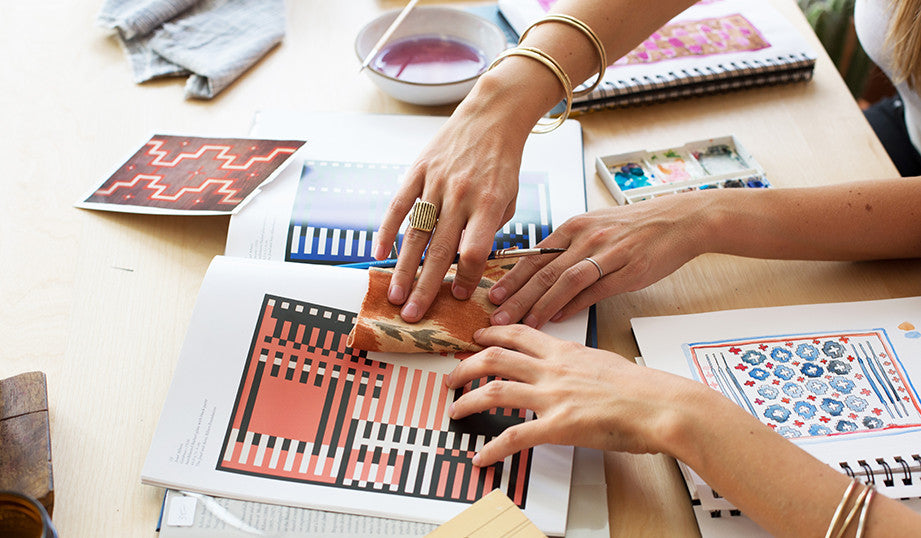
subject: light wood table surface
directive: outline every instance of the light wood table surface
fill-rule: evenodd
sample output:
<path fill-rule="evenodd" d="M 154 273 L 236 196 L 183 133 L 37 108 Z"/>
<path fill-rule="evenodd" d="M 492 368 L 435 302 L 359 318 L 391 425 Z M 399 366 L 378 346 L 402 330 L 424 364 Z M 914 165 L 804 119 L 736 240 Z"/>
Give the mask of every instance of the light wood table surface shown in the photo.
<path fill-rule="evenodd" d="M 403 5 L 391 0 L 289 1 L 286 41 L 213 101 L 183 101 L 183 78 L 135 85 L 118 43 L 93 24 L 101 1 L 8 2 L 0 19 L 0 47 L 4 60 L 0 81 L 0 109 L 4 130 L 0 152 L 4 164 L 0 205 L 0 378 L 39 369 L 48 375 L 56 499 L 54 519 L 62 536 L 152 536 L 163 490 L 140 485 L 139 474 L 171 377 L 201 280 L 212 256 L 222 253 L 228 221 L 227 217 L 163 217 L 83 211 L 71 205 L 154 132 L 246 136 L 255 110 L 270 108 L 448 115 L 451 107 L 425 108 L 400 103 L 380 93 L 358 69 L 351 42 L 362 25 L 380 11 Z M 642 148 L 652 149 L 717 135 L 735 134 L 763 166 L 775 187 L 789 187 L 895 176 L 895 170 L 792 0 L 772 0 L 807 36 L 820 57 L 812 82 L 581 116 L 590 209 L 614 203 L 594 173 L 594 157 Z M 921 262 L 916 260 L 863 263 L 776 262 L 706 254 L 648 289 L 611 298 L 600 305 L 599 344 L 629 357 L 638 352 L 629 325 L 630 317 L 790 304 L 888 298 L 921 294 Z M 605 456 L 612 536 L 696 534 L 692 513 L 673 461 L 661 456 L 613 454 Z"/>

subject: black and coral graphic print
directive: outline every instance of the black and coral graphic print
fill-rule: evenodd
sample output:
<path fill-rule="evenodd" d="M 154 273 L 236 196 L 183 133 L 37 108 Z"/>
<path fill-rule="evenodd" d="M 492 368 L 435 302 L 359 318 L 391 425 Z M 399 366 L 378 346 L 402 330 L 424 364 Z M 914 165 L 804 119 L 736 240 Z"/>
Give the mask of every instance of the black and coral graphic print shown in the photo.
<path fill-rule="evenodd" d="M 155 135 L 88 197 L 85 202 L 145 207 L 184 211 L 210 211 L 231 212 L 303 145 L 303 141 L 209 138 L 162 135 Z"/>
<path fill-rule="evenodd" d="M 495 409 L 458 421 L 449 420 L 447 408 L 457 397 L 488 379 L 479 380 L 459 391 L 449 390 L 441 373 L 394 365 L 369 359 L 364 351 L 353 350 L 345 344 L 357 314 L 314 304 L 266 295 L 217 466 L 219 470 L 334 487 L 471 503 L 495 488 L 500 488 L 522 509 L 526 503 L 532 450 L 522 451 L 486 468 L 474 467 L 470 461 L 478 449 L 509 426 L 531 419 L 531 412 L 514 409 Z"/>

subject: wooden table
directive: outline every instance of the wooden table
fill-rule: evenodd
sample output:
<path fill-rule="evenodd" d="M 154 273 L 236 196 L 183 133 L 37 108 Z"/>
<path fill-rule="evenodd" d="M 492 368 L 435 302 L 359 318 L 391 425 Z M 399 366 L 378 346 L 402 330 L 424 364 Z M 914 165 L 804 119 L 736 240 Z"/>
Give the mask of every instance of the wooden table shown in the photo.
<path fill-rule="evenodd" d="M 212 102 L 182 100 L 182 79 L 135 85 L 119 45 L 93 22 L 101 1 L 11 2 L 0 19 L 0 47 L 5 57 L 0 96 L 3 125 L 3 191 L 0 202 L 0 378 L 35 369 L 47 372 L 56 486 L 55 522 L 63 536 L 152 536 L 163 491 L 139 484 L 139 473 L 165 397 L 199 285 L 210 259 L 223 251 L 227 217 L 174 218 L 85 211 L 71 207 L 82 193 L 120 162 L 154 131 L 245 136 L 256 109 L 283 108 L 447 115 L 451 108 L 430 109 L 402 104 L 380 93 L 358 70 L 351 43 L 359 28 L 377 12 L 403 5 L 397 1 L 353 0 L 346 2 L 288 1 L 288 34 L 283 44 Z M 640 148 L 656 148 L 714 135 L 736 134 L 764 167 L 773 185 L 784 187 L 893 176 L 897 174 L 792 0 L 772 0 L 806 34 L 820 55 L 813 82 L 583 116 L 586 169 L 591 209 L 614 203 L 593 172 L 594 157 Z M 629 323 L 630 317 L 788 304 L 888 298 L 921 294 L 921 264 L 918 260 L 863 263 L 776 262 L 706 255 L 650 288 L 612 298 L 601 303 L 600 345 L 629 357 L 637 353 Z M 612 535 L 685 535 L 697 529 L 673 461 L 661 456 L 611 454 L 606 457 Z"/>

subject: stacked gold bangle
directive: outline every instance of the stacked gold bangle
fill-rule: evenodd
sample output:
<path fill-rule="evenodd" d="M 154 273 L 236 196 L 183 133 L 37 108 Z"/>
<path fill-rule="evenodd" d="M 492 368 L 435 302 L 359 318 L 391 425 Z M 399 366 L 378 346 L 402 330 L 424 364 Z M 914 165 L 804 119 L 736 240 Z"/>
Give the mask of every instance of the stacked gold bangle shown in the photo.
<path fill-rule="evenodd" d="M 558 79 L 563 87 L 565 95 L 565 109 L 563 113 L 555 118 L 548 122 L 543 122 L 539 121 L 536 126 L 531 131 L 535 133 L 547 133 L 559 127 L 568 117 L 571 110 L 572 100 L 572 86 L 569 78 L 557 61 L 544 51 L 536 48 L 519 46 L 517 47 L 508 49 L 499 54 L 489 67 L 490 70 L 507 57 L 517 55 L 531 58 L 545 65 Z"/>
<path fill-rule="evenodd" d="M 855 478 L 849 485 L 834 513 L 826 533 L 826 538 L 841 538 L 859 512 L 855 538 L 862 538 L 864 534 L 867 515 L 871 501 L 875 491 L 872 485 L 863 488 L 853 501 L 843 521 L 841 521 L 846 509 L 851 502 L 851 498 L 858 486 L 858 482 Z"/>
<path fill-rule="evenodd" d="M 533 27 L 544 23 L 553 22 L 561 22 L 569 25 L 581 31 L 594 46 L 599 60 L 599 69 L 595 81 L 588 87 L 573 94 L 575 98 L 589 93 L 595 89 L 602 81 L 607 65 L 606 53 L 603 45 L 600 39 L 594 31 L 586 24 L 580 20 L 572 16 L 564 14 L 549 14 L 529 26 L 522 34 L 519 40 L 519 46 Z"/>
<path fill-rule="evenodd" d="M 523 56 L 534 59 L 547 67 L 558 79 L 564 90 L 565 107 L 563 113 L 549 121 L 538 121 L 537 125 L 531 131 L 535 133 L 546 133 L 552 131 L 562 125 L 569 116 L 571 112 L 573 97 L 584 95 L 592 91 L 601 83 L 607 65 L 606 56 L 602 42 L 595 33 L 588 25 L 576 18 L 565 14 L 550 14 L 535 22 L 526 29 L 520 37 L 518 46 L 507 50 L 499 54 L 487 70 L 491 69 L 507 57 L 512 56 Z M 599 70 L 596 79 L 592 85 L 574 94 L 571 81 L 568 76 L 557 61 L 547 53 L 535 47 L 522 46 L 521 44 L 531 29 L 536 26 L 548 22 L 560 22 L 575 27 L 587 37 L 596 49 L 599 59 Z"/>

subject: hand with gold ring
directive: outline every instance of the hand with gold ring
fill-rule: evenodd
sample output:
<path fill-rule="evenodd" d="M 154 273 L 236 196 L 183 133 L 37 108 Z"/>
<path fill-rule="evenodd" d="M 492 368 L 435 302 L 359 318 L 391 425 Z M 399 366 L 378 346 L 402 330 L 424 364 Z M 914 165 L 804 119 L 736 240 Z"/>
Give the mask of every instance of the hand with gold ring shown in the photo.
<path fill-rule="evenodd" d="M 388 256 L 402 224 L 409 213 L 413 215 L 404 235 L 388 293 L 389 302 L 402 306 L 401 315 L 405 321 L 414 322 L 422 318 L 435 298 L 445 275 L 459 253 L 457 272 L 452 287 L 453 296 L 462 300 L 469 298 L 479 282 L 496 233 L 514 214 L 520 164 L 525 141 L 534 122 L 515 115 L 514 108 L 486 107 L 476 99 L 466 99 L 447 121 L 409 169 L 404 181 L 393 198 L 377 233 L 373 255 L 379 260 Z M 437 219 L 437 225 L 422 219 L 418 210 L 424 207 L 427 220 L 432 212 Z M 424 253 L 425 259 L 421 272 L 417 273 Z"/>
<path fill-rule="evenodd" d="M 548 321 L 561 320 L 609 296 L 643 288 L 666 276 L 697 255 L 703 242 L 694 237 L 694 222 L 706 204 L 696 196 L 684 193 L 679 196 L 658 198 L 627 206 L 609 208 L 580 215 L 565 222 L 538 246 L 567 248 L 565 252 L 554 258 L 539 256 L 524 258 L 490 289 L 490 300 L 499 307 L 493 312 L 491 321 L 495 326 L 520 322 L 539 329 Z"/>

